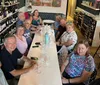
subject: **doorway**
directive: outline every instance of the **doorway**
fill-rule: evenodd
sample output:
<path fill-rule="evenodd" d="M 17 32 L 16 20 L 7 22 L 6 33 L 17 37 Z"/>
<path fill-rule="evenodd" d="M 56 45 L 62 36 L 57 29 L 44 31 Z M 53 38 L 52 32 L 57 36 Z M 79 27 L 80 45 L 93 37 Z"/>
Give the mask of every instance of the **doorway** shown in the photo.
<path fill-rule="evenodd" d="M 67 16 L 67 20 L 73 20 L 75 9 L 77 0 L 68 0 L 68 7 Z"/>

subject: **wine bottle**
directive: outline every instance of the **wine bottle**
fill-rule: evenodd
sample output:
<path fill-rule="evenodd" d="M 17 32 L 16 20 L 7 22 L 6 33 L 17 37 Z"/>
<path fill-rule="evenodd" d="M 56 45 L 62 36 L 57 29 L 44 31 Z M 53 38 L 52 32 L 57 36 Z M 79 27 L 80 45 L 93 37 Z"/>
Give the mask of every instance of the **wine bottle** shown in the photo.
<path fill-rule="evenodd" d="M 2 20 L 3 16 L 1 10 L 0 13 L 0 20 Z"/>
<path fill-rule="evenodd" d="M 3 6 L 2 12 L 4 17 L 6 17 L 6 11 L 4 7 Z"/>
<path fill-rule="evenodd" d="M 5 8 L 5 13 L 8 18 L 8 10 L 9 9 Z"/>
<path fill-rule="evenodd" d="M 1 27 L 1 30 L 4 30 L 6 27 L 6 23 L 3 23 Z"/>

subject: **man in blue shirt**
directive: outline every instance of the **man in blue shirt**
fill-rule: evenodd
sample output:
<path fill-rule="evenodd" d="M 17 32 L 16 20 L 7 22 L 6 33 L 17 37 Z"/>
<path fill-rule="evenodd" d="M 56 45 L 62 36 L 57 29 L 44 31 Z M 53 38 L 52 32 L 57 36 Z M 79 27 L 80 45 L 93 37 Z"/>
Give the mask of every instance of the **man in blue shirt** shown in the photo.
<path fill-rule="evenodd" d="M 16 24 L 16 27 L 19 27 L 21 24 L 22 26 L 25 19 L 25 16 L 23 12 L 19 12 L 18 15 L 18 20 Z"/>

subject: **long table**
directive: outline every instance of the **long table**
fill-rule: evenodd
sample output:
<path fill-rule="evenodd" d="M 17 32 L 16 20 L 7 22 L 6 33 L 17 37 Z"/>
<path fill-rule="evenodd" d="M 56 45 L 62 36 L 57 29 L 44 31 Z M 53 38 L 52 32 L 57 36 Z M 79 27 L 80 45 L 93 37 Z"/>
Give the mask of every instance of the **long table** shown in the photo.
<path fill-rule="evenodd" d="M 46 64 L 40 67 L 41 68 L 39 72 L 35 70 L 34 69 L 24 74 L 22 74 L 18 83 L 18 85 L 62 85 L 60 71 L 59 66 L 57 53 L 56 49 L 56 45 L 54 41 L 52 44 L 53 45 L 51 45 L 45 48 L 47 49 L 43 50 L 48 54 L 48 59 Z M 35 34 L 32 44 L 29 51 L 28 56 L 29 58 L 33 56 L 34 57 L 38 57 L 39 59 L 42 55 L 41 56 L 42 50 L 43 49 L 41 45 L 40 46 L 36 48 L 33 48 L 31 47 L 35 45 L 35 42 L 39 42 L 43 41 L 43 35 L 36 33 L 38 34 Z M 25 66 L 27 66 L 27 63 L 25 63 Z"/>

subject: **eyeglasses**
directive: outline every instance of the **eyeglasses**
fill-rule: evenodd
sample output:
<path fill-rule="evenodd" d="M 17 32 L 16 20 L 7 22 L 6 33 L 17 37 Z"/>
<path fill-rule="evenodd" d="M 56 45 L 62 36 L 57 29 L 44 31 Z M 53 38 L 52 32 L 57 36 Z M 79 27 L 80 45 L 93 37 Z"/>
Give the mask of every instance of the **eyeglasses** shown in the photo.
<path fill-rule="evenodd" d="M 73 24 L 73 21 L 67 21 L 67 25 L 69 25 Z"/>

